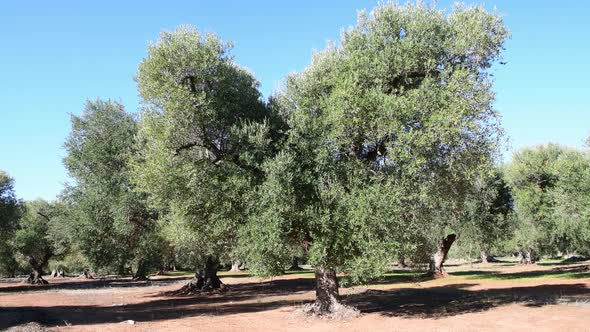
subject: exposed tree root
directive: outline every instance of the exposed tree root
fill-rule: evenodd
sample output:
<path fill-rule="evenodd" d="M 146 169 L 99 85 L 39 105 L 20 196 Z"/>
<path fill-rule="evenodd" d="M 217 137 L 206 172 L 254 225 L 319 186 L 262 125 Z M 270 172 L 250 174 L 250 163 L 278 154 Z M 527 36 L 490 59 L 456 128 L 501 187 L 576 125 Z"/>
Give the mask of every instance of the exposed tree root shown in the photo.
<path fill-rule="evenodd" d="M 95 279 L 95 277 L 94 273 L 88 272 L 90 271 L 86 270 L 77 278 L 91 279 Z"/>
<path fill-rule="evenodd" d="M 166 292 L 165 295 L 170 296 L 187 296 L 205 293 L 220 292 L 224 292 L 228 290 L 228 286 L 224 284 L 218 278 L 218 282 L 210 281 L 209 283 L 205 282 L 205 279 L 200 277 L 196 277 L 179 289 L 174 291 Z"/>
<path fill-rule="evenodd" d="M 327 308 L 323 305 L 317 301 L 313 303 L 302 306 L 302 307 L 294 312 L 294 316 L 303 316 L 307 318 L 324 318 L 338 320 L 348 320 L 360 316 L 360 311 L 354 307 L 348 306 L 340 302 L 333 298 L 329 307 Z"/>
<path fill-rule="evenodd" d="M 50 283 L 41 277 L 42 276 L 35 277 L 31 275 L 26 279 L 22 282 L 24 283 L 28 283 L 32 285 L 41 285 L 48 284 Z"/>
<path fill-rule="evenodd" d="M 298 257 L 294 256 L 292 259 L 292 263 L 288 270 L 291 271 L 299 271 L 304 269 L 299 266 L 299 261 Z"/>
<path fill-rule="evenodd" d="M 150 279 L 146 276 L 135 276 L 131 279 L 134 281 L 146 281 Z"/>

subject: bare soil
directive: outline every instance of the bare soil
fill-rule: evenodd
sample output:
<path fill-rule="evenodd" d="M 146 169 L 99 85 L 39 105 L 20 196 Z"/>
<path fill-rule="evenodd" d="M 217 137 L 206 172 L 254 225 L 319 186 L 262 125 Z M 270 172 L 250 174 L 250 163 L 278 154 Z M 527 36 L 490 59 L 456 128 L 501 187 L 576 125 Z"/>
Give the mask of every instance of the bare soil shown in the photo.
<path fill-rule="evenodd" d="M 451 266 L 448 270 L 452 274 L 448 278 L 426 281 L 410 276 L 393 277 L 362 287 L 344 288 L 339 291 L 346 305 L 357 307 L 361 313 L 360 317 L 341 320 L 307 318 L 299 314 L 301 306 L 312 301 L 314 297 L 312 274 L 306 272 L 278 277 L 271 280 L 260 280 L 243 273 L 225 273 L 221 278 L 230 288 L 223 292 L 185 296 L 171 296 L 166 294 L 179 288 L 188 281 L 188 277 L 156 276 L 141 282 L 118 278 L 87 280 L 75 278 L 48 278 L 49 285 L 29 285 L 7 281 L 0 283 L 0 329 L 40 331 L 45 328 L 60 331 L 177 331 L 200 330 L 223 331 L 474 331 L 590 331 L 590 280 L 584 272 L 572 278 L 553 277 L 565 272 L 587 271 L 584 264 L 516 266 L 509 264 L 495 263 Z"/>

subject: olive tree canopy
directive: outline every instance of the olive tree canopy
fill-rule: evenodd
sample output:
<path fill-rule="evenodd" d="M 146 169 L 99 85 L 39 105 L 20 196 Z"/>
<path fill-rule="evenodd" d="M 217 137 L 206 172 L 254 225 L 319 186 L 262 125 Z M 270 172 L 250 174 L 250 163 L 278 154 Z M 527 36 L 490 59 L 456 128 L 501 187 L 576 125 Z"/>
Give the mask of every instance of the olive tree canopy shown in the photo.
<path fill-rule="evenodd" d="M 338 296 L 337 270 L 346 272 L 353 281 L 362 281 L 380 274 L 388 267 L 388 262 L 406 242 L 428 239 L 436 241 L 459 222 L 466 190 L 477 175 L 488 171 L 496 151 L 501 131 L 492 105 L 494 98 L 490 76 L 486 71 L 498 58 L 508 34 L 499 15 L 487 12 L 481 7 L 456 6 L 449 15 L 430 6 L 385 4 L 378 7 L 369 16 L 361 12 L 357 25 L 343 32 L 341 41 L 316 54 L 309 68 L 288 77 L 284 87 L 275 97 L 289 128 L 286 141 L 280 153 L 265 165 L 266 181 L 259 187 L 256 211 L 243 231 L 241 247 L 248 257 L 249 266 L 259 274 L 273 274 L 289 260 L 288 247 L 297 242 L 308 251 L 310 263 L 316 268 L 317 310 L 321 313 L 330 312 Z M 414 241 L 409 247 L 420 247 Z"/>

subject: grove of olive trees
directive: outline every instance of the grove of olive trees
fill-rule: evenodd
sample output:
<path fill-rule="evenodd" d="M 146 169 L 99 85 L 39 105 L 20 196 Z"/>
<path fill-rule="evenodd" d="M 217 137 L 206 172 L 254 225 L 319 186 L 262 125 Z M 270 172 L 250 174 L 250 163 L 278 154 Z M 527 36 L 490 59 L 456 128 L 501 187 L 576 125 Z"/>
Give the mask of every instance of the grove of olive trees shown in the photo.
<path fill-rule="evenodd" d="M 80 115 L 71 115 L 71 131 L 64 144 L 66 155 L 63 161 L 71 180 L 56 201 L 21 201 L 14 191 L 14 179 L 0 171 L 0 274 L 11 277 L 25 273 L 30 284 L 48 283 L 42 275 L 50 269 L 59 274 L 118 274 L 141 280 L 176 267 L 195 272 L 194 278 L 176 293 L 188 295 L 226 288 L 217 272 L 232 265 L 236 271 L 241 262 L 250 274 L 265 278 L 283 274 L 291 266 L 298 269 L 298 257 L 313 269 L 316 299 L 309 311 L 324 316 L 340 307 L 340 284 L 362 284 L 383 277 L 397 261 L 421 270 L 428 279 L 446 277 L 444 262 L 456 247 L 456 256 L 487 262 L 497 255 L 519 255 L 522 264 L 533 264 L 540 256 L 590 255 L 590 152 L 551 144 L 521 149 L 507 163 L 500 163 L 503 134 L 494 98 L 491 68 L 498 64 L 509 33 L 500 15 L 478 7 L 457 5 L 449 14 L 428 5 L 381 4 L 369 14 L 361 12 L 355 25 L 342 33 L 341 40 L 316 53 L 305 70 L 290 74 L 268 101 L 263 99 L 254 73 L 236 63 L 231 43 L 187 25 L 163 33 L 149 46 L 135 77 L 141 102 L 139 113 L 129 113 L 119 101 L 89 100 Z"/>

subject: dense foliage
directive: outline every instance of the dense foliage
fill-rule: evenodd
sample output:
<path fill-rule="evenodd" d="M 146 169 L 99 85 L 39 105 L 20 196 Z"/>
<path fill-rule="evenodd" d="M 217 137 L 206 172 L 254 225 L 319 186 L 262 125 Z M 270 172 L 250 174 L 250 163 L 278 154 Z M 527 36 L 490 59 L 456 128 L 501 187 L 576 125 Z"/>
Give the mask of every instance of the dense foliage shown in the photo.
<path fill-rule="evenodd" d="M 66 191 L 70 213 L 71 231 L 75 234 L 73 238 L 76 246 L 88 257 L 94 268 L 101 268 L 124 274 L 131 268 L 136 277 L 142 278 L 157 258 L 157 245 L 158 239 L 155 233 L 155 223 L 156 213 L 147 207 L 145 195 L 135 191 L 130 176 L 131 161 L 135 153 L 135 136 L 137 132 L 137 126 L 134 118 L 125 111 L 122 105 L 116 102 L 96 100 L 88 102 L 81 116 L 72 116 L 72 131 L 65 144 L 67 152 L 64 162 L 71 176 L 77 182 Z"/>
<path fill-rule="evenodd" d="M 14 191 L 14 180 L 6 173 L 0 170 L 0 274 L 6 274 L 10 276 L 14 276 L 17 265 L 14 255 L 13 236 L 17 229 L 20 216 L 22 212 L 21 205 L 22 203 L 18 200 Z"/>
<path fill-rule="evenodd" d="M 355 26 L 343 32 L 340 41 L 315 54 L 310 65 L 301 72 L 289 75 L 280 89 L 265 103 L 254 75 L 234 61 L 230 43 L 186 25 L 164 33 L 149 47 L 136 76 L 142 108 L 137 116 L 126 112 L 121 102 L 97 100 L 88 102 L 80 115 L 71 115 L 72 129 L 66 141 L 64 163 L 73 181 L 54 202 L 17 200 L 12 178 L 0 171 L 0 273 L 12 276 L 26 270 L 32 283 L 43 283 L 44 269 L 126 274 L 141 278 L 176 265 L 196 270 L 195 279 L 182 289 L 187 293 L 223 287 L 216 271 L 227 262 L 243 262 L 252 274 L 266 277 L 280 274 L 292 264 L 294 255 L 302 257 L 315 269 L 317 301 L 313 308 L 318 314 L 330 313 L 338 301 L 339 272 L 346 282 L 361 283 L 384 275 L 395 261 L 427 267 L 433 276 L 444 276 L 443 264 L 455 240 L 460 245 L 457 253 L 469 257 L 519 253 L 523 263 L 532 263 L 539 255 L 590 254 L 590 153 L 553 144 L 521 149 L 506 166 L 496 165 L 502 133 L 494 103 L 493 83 L 489 70 L 499 60 L 508 32 L 499 15 L 477 7 L 457 5 L 450 14 L 427 5 L 381 4 L 369 14 L 361 13 Z"/>
<path fill-rule="evenodd" d="M 258 91 L 258 83 L 248 71 L 234 63 L 230 54 L 231 45 L 212 35 L 203 35 L 192 27 L 180 27 L 175 31 L 162 33 L 158 42 L 149 47 L 147 56 L 139 66 L 137 80 L 144 107 L 139 132 L 141 151 L 134 170 L 135 180 L 141 190 L 149 195 L 153 206 L 161 210 L 174 225 L 166 227 L 169 238 L 178 249 L 190 252 L 190 258 L 195 264 L 194 268 L 201 269 L 201 264 L 208 264 L 198 274 L 216 287 L 220 285 L 215 275 L 203 275 L 215 270 L 220 259 L 231 260 L 238 229 L 247 216 L 247 202 L 252 189 L 260 180 L 262 162 L 272 150 L 272 118 Z M 175 234 L 175 230 L 182 233 L 189 232 L 193 250 L 188 250 L 184 234 Z"/>
<path fill-rule="evenodd" d="M 335 270 L 345 271 L 353 281 L 362 281 L 383 273 L 406 239 L 415 239 L 426 230 L 431 234 L 441 234 L 458 223 L 466 191 L 475 175 L 487 172 L 494 156 L 499 130 L 492 105 L 493 95 L 486 70 L 498 58 L 507 33 L 499 17 L 476 7 L 458 7 L 449 15 L 428 6 L 412 6 L 382 5 L 368 15 L 361 14 L 357 25 L 343 33 L 341 43 L 316 54 L 311 65 L 304 71 L 289 77 L 284 88 L 276 97 L 288 127 L 287 138 L 280 153 L 265 165 L 266 180 L 259 189 L 255 210 L 243 232 L 241 244 L 254 271 L 263 274 L 277 273 L 289 257 L 286 244 L 296 242 L 307 249 L 310 263 L 316 268 L 316 283 L 323 277 L 335 279 Z M 320 311 L 330 310 L 330 303 L 322 302 L 318 291 Z"/>

